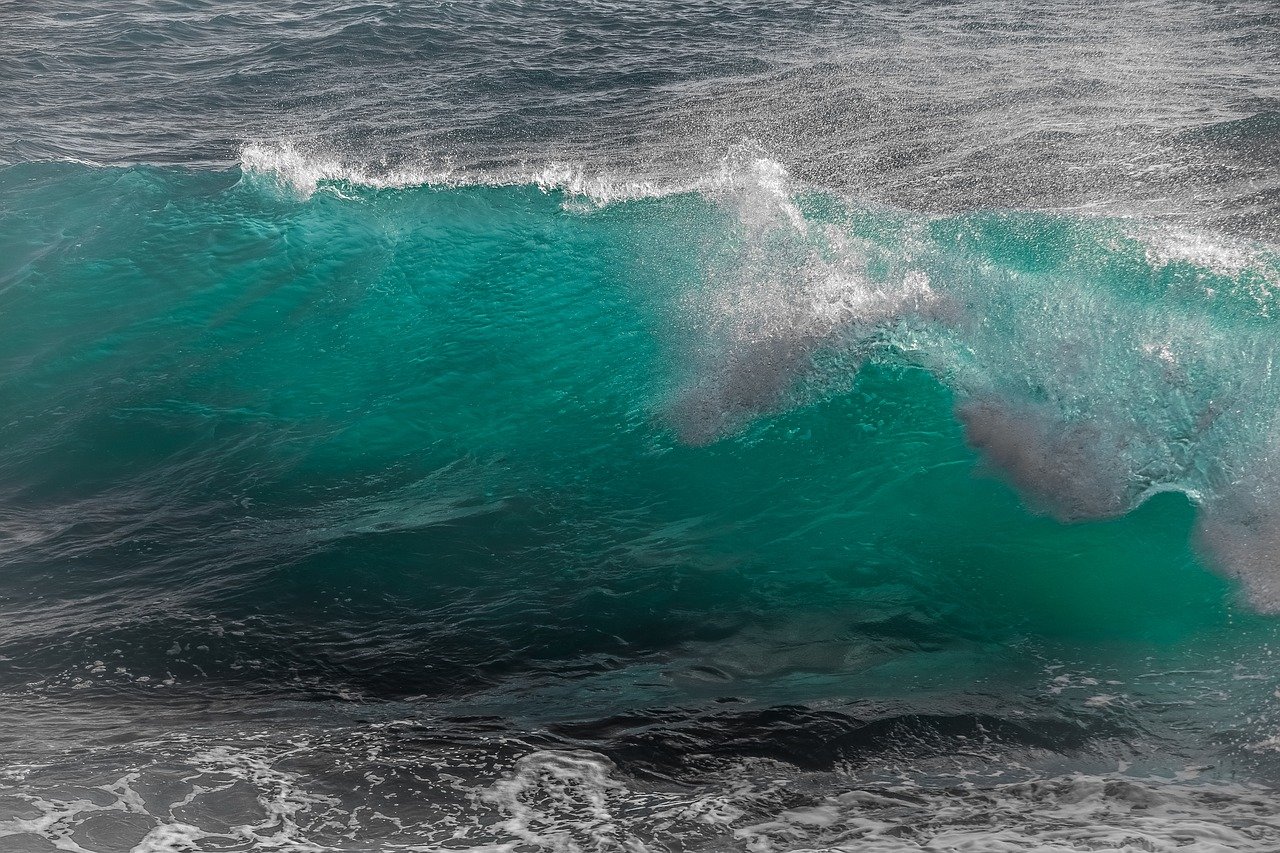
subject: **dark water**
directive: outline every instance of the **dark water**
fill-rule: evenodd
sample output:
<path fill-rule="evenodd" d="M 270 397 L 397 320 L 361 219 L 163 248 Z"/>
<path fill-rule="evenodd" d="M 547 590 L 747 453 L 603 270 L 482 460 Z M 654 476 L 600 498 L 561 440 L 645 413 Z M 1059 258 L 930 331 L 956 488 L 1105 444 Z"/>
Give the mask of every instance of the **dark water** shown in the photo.
<path fill-rule="evenodd" d="M 672 4 L 228 2 L 18 3 L 0 12 L 0 675 L 0 850 L 579 851 L 1274 851 L 1280 848 L 1280 674 L 1276 670 L 1280 601 L 1280 14 L 1267 2 Z"/>

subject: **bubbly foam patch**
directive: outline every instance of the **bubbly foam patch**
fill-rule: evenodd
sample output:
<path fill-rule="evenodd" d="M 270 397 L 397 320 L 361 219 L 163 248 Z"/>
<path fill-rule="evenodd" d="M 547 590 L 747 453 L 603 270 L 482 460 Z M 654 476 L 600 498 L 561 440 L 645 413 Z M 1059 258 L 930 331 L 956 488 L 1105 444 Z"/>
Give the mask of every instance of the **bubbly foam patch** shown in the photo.
<path fill-rule="evenodd" d="M 651 853 L 681 851 L 988 851 L 1078 853 L 1082 850 L 1177 851 L 1188 853 L 1273 851 L 1280 843 L 1280 825 L 1271 791 L 1245 785 L 1197 782 L 1191 769 L 1183 781 L 1090 775 L 1066 775 L 999 785 L 860 784 L 854 779 L 808 778 L 777 762 L 755 761 L 727 768 L 713 780 L 673 787 L 652 785 L 629 777 L 604 756 L 588 751 L 538 750 L 515 756 L 511 763 L 465 750 L 395 751 L 381 723 L 339 750 L 319 735 L 275 743 L 148 742 L 149 761 L 129 771 L 103 769 L 103 755 L 70 776 L 52 766 L 0 776 L 0 794 L 10 815 L 0 814 L 0 838 L 19 849 L 44 845 L 81 853 L 223 850 L 457 850 L 485 853 L 524 851 Z"/>

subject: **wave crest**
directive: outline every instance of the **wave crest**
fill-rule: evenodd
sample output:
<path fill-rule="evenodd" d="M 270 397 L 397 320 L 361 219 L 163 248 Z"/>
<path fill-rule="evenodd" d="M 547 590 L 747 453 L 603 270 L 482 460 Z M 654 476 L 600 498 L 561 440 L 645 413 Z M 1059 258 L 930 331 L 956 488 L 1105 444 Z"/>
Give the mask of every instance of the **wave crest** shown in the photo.
<path fill-rule="evenodd" d="M 239 163 L 242 173 L 268 175 L 306 198 L 325 185 L 346 185 L 377 190 L 422 187 L 434 188 L 533 186 L 545 192 L 557 191 L 596 206 L 697 191 L 731 179 L 715 173 L 704 178 L 665 183 L 642 177 L 630 177 L 594 171 L 584 164 L 552 161 L 542 165 L 502 170 L 481 170 L 459 167 L 447 160 L 410 165 L 374 167 L 353 163 L 333 153 L 307 151 L 288 141 L 271 143 L 251 142 L 240 147 Z"/>

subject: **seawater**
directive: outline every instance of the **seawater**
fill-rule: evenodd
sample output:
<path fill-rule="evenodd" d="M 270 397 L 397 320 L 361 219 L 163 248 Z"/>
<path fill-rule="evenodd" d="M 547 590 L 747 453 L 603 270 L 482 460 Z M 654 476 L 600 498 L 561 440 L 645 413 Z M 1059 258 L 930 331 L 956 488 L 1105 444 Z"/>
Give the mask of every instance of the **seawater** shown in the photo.
<path fill-rule="evenodd" d="M 175 3 L 15 4 L 0 25 L 0 80 L 14 108 L 0 138 L 0 782 L 0 848 L 18 850 L 932 851 L 1271 851 L 1280 846 L 1277 632 L 1280 603 L 1280 336 L 1277 18 L 1263 3 L 1015 4 L 498 4 Z"/>

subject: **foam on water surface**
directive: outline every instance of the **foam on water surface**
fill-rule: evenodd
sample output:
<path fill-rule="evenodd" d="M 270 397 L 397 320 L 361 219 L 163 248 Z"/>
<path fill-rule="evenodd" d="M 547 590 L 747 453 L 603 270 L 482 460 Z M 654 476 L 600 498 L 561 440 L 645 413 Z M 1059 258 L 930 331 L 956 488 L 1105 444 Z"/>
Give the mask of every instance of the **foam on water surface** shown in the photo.
<path fill-rule="evenodd" d="M 6 775 L 5 795 L 23 816 L 0 821 L 0 837 L 12 846 L 43 842 L 78 853 L 216 850 L 339 850 L 606 851 L 742 850 L 747 851 L 1082 851 L 1266 851 L 1280 843 L 1280 824 L 1270 791 L 1245 785 L 1195 781 L 1195 769 L 1180 780 L 1076 774 L 995 785 L 967 782 L 936 788 L 909 782 L 862 784 L 851 778 L 800 775 L 784 764 L 760 762 L 724 767 L 715 780 L 670 789 L 628 777 L 603 755 L 581 751 L 532 751 L 495 765 L 479 753 L 415 757 L 380 753 L 380 739 L 372 732 L 355 755 L 324 754 L 338 746 L 300 739 L 277 746 L 144 745 L 165 758 L 98 785 L 89 780 L 44 790 L 50 770 Z M 344 768 L 318 777 L 298 768 L 336 763 Z"/>

